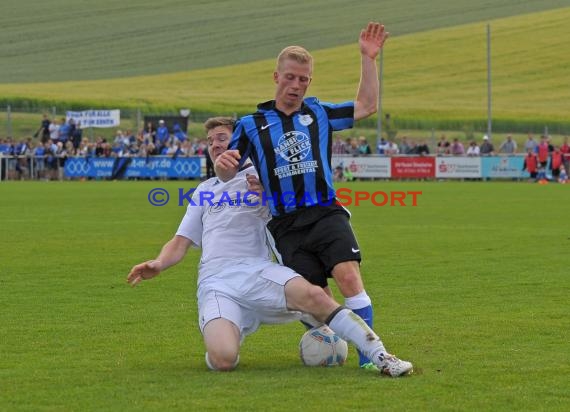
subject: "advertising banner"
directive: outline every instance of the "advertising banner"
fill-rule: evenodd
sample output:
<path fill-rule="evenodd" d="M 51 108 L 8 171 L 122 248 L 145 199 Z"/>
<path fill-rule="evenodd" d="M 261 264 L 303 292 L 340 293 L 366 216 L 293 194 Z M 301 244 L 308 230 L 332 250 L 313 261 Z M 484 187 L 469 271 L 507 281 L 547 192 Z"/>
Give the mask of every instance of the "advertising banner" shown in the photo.
<path fill-rule="evenodd" d="M 436 157 L 436 178 L 481 178 L 481 157 Z"/>
<path fill-rule="evenodd" d="M 529 176 L 528 172 L 523 171 L 524 157 L 520 156 L 501 156 L 499 157 L 488 157 L 482 158 L 482 175 L 486 178 L 528 178 Z"/>
<path fill-rule="evenodd" d="M 120 110 L 98 110 L 76 111 L 66 111 L 66 120 L 68 123 L 70 119 L 73 119 L 76 125 L 80 125 L 81 128 L 103 128 L 116 127 L 120 125 Z"/>
<path fill-rule="evenodd" d="M 435 178 L 435 158 L 431 157 L 391 157 L 391 178 Z"/>
<path fill-rule="evenodd" d="M 339 156 L 332 156 L 332 165 L 333 171 L 339 167 L 343 169 L 348 168 L 355 178 L 389 178 L 391 173 L 390 166 L 390 158 L 386 157 L 361 157 Z"/>
<path fill-rule="evenodd" d="M 143 178 L 164 177 L 199 178 L 201 175 L 201 158 L 197 156 L 195 157 L 187 157 L 174 159 L 169 157 L 156 157 L 148 158 L 140 157 L 130 158 L 126 157 L 122 158 L 68 158 L 65 163 L 64 169 L 66 177 L 81 177 L 121 179 L 121 178 L 138 177 Z"/>

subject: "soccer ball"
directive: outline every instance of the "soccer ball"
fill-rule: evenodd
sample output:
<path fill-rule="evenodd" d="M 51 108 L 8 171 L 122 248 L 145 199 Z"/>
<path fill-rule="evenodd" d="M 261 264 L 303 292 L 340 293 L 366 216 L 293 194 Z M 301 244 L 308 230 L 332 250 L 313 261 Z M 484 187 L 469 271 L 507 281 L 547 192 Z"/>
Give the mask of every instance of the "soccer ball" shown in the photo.
<path fill-rule="evenodd" d="M 304 333 L 299 343 L 300 357 L 303 363 L 307 366 L 339 366 L 344 364 L 347 358 L 348 352 L 348 344 L 338 336 L 326 325 L 321 326 L 313 328 Z"/>

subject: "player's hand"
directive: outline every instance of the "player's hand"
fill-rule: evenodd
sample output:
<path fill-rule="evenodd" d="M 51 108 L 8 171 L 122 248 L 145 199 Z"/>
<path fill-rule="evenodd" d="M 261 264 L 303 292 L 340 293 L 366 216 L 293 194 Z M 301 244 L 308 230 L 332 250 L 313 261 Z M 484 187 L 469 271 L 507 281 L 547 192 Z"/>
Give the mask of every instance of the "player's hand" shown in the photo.
<path fill-rule="evenodd" d="M 160 273 L 161 269 L 161 262 L 157 260 L 150 260 L 134 266 L 129 273 L 127 278 L 127 282 L 133 287 L 135 286 L 143 280 L 147 280 L 152 278 L 156 276 Z"/>
<path fill-rule="evenodd" d="M 248 174 L 246 174 L 246 178 L 248 191 L 256 193 L 259 195 L 263 192 L 263 188 L 260 181 L 256 175 Z"/>
<path fill-rule="evenodd" d="M 215 162 L 216 169 L 225 170 L 234 170 L 238 167 L 241 156 L 238 150 L 226 150 L 225 152 L 219 155 Z"/>
<path fill-rule="evenodd" d="M 361 54 L 369 57 L 375 60 L 389 35 L 389 33 L 385 31 L 384 25 L 376 22 L 370 22 L 365 29 L 361 30 L 359 42 Z"/>

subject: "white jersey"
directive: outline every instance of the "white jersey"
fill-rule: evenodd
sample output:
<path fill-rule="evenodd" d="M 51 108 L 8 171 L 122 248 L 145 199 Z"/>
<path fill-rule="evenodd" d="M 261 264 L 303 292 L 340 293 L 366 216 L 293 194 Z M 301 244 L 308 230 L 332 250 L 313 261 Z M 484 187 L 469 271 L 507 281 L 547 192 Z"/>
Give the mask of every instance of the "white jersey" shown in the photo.
<path fill-rule="evenodd" d="M 263 204 L 262 199 L 248 192 L 246 174 L 258 175 L 252 166 L 238 172 L 236 176 L 228 182 L 224 182 L 215 177 L 200 184 L 192 195 L 192 200 L 180 225 L 176 234 L 189 239 L 198 246 L 202 248 L 198 282 L 211 275 L 221 272 L 223 268 L 234 265 L 239 261 L 271 261 L 271 250 L 268 245 L 265 229 L 265 225 L 270 218 L 269 208 Z"/>

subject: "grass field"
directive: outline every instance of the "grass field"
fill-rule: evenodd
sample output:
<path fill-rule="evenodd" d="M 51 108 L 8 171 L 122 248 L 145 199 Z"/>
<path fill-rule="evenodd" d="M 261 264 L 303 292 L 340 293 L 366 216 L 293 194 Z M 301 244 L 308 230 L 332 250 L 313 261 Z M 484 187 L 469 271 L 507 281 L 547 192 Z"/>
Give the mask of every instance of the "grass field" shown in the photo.
<path fill-rule="evenodd" d="M 416 375 L 394 381 L 358 370 L 354 351 L 345 367 L 326 369 L 302 367 L 296 349 L 303 329 L 297 323 L 263 328 L 244 342 L 239 370 L 226 374 L 208 372 L 203 361 L 203 346 L 197 327 L 195 293 L 197 252 L 193 250 L 182 264 L 132 290 L 124 282 L 131 265 L 155 256 L 176 229 L 185 209 L 174 204 L 152 208 L 146 197 L 152 187 L 165 187 L 175 196 L 178 187 L 189 189 L 197 182 L 165 182 L 111 182 L 21 183 L 3 182 L 0 186 L 4 230 L 0 231 L 0 410 L 249 410 L 272 411 L 319 410 L 490 410 L 568 410 L 568 343 L 570 339 L 568 257 L 570 234 L 567 218 L 570 190 L 567 186 L 504 182 L 478 183 L 360 182 L 349 185 L 354 190 L 422 190 L 417 207 L 376 208 L 369 205 L 350 208 L 364 258 L 362 272 L 376 311 L 376 326 L 388 348 L 416 365 Z"/>
<path fill-rule="evenodd" d="M 380 3 L 373 0 L 348 1 L 336 0 L 292 0 L 285 2 L 246 0 L 192 1 L 164 0 L 159 3 L 152 0 L 135 0 L 119 4 L 112 0 L 100 0 L 96 3 L 72 0 L 5 0 L 0 18 L 0 83 L 29 83 L 92 79 L 104 79 L 174 72 L 225 66 L 275 57 L 276 51 L 289 44 L 301 43 L 313 50 L 354 43 L 363 24 L 372 19 L 385 21 L 394 35 L 410 33 L 569 6 L 565 0 L 503 0 L 496 2 L 481 0 L 433 0 L 421 3 L 413 0 L 386 0 Z"/>

